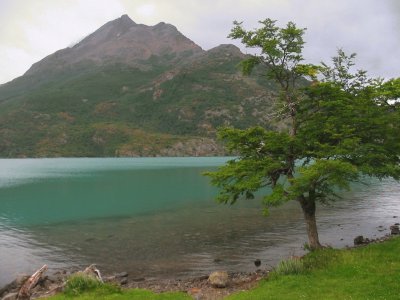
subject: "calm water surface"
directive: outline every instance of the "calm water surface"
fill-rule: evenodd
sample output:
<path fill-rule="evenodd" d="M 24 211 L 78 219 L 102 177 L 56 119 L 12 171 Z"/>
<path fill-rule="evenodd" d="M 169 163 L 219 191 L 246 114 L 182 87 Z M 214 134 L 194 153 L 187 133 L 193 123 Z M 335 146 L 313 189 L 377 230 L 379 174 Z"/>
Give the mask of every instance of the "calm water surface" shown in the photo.
<path fill-rule="evenodd" d="M 222 164 L 229 158 L 81 158 L 77 159 L 0 159 L 0 286 L 13 279 L 17 273 L 34 271 L 46 262 L 53 272 L 58 269 L 74 267 L 79 268 L 94 263 L 105 273 L 127 271 L 133 277 L 181 277 L 202 275 L 216 269 L 225 269 L 231 271 L 254 270 L 253 259 L 260 258 L 265 266 L 273 265 L 284 257 L 303 253 L 302 246 L 307 240 L 301 212 L 296 202 L 273 210 L 268 218 L 262 216 L 259 200 L 243 201 L 233 206 L 217 205 L 213 199 L 217 192 L 201 174 Z M 372 238 L 386 234 L 390 225 L 398 221 L 395 217 L 400 216 L 400 184 L 389 181 L 370 181 L 370 185 L 358 185 L 350 192 L 343 194 L 343 199 L 330 206 L 319 206 L 317 214 L 321 239 L 323 243 L 338 247 L 352 244 L 353 237 L 360 234 Z"/>

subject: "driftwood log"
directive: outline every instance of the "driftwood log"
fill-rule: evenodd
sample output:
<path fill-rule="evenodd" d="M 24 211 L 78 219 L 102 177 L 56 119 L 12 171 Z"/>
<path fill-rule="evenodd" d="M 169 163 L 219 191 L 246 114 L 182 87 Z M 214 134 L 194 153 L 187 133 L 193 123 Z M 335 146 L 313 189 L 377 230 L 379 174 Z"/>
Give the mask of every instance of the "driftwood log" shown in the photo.
<path fill-rule="evenodd" d="M 51 296 L 63 291 L 64 288 L 68 280 L 67 272 L 63 272 L 64 276 L 62 275 L 48 277 L 43 275 L 48 269 L 47 265 L 43 265 L 41 268 L 31 275 L 20 275 L 13 281 L 2 288 L 0 288 L 0 299 L 15 300 L 28 300 L 32 298 Z M 100 272 L 96 267 L 97 266 L 93 264 L 81 271 L 72 274 L 83 275 L 89 277 L 103 283 L 104 282 Z M 122 273 L 109 277 L 104 278 L 109 282 L 114 282 L 119 284 L 123 284 L 127 283 L 127 273 Z"/>
<path fill-rule="evenodd" d="M 20 300 L 29 300 L 32 292 L 32 290 L 36 285 L 40 279 L 42 275 L 46 272 L 48 268 L 47 265 L 44 265 L 27 279 L 25 283 L 23 284 L 18 293 L 17 299 Z"/>

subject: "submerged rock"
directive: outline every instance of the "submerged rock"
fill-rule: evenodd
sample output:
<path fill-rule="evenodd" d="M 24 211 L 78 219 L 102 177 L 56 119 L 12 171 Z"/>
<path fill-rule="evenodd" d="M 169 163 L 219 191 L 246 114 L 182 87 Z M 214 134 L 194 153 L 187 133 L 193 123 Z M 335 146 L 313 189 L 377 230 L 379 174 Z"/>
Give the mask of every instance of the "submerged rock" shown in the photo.
<path fill-rule="evenodd" d="M 128 277 L 129 274 L 126 272 L 123 272 L 115 274 L 116 279 L 117 278 Z"/>
<path fill-rule="evenodd" d="M 365 243 L 365 240 L 363 236 L 361 234 L 359 237 L 358 235 L 355 239 L 354 237 L 354 245 L 360 245 Z"/>
<path fill-rule="evenodd" d="M 396 235 L 400 234 L 400 230 L 399 225 L 394 225 L 390 226 L 391 233 L 392 235 Z"/>

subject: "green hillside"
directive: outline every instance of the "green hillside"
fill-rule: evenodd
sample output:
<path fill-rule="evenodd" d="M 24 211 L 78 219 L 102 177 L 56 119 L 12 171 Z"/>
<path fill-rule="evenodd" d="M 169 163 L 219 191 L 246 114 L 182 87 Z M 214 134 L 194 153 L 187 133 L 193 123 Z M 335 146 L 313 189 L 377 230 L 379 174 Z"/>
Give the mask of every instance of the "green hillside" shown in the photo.
<path fill-rule="evenodd" d="M 201 155 L 217 155 L 223 153 L 221 147 L 214 142 L 216 128 L 225 125 L 244 127 L 260 123 L 269 124 L 267 114 L 270 109 L 273 93 L 265 90 L 274 90 L 268 81 L 256 77 L 250 78 L 242 77 L 236 66 L 242 58 L 230 54 L 223 47 L 178 67 L 174 68 L 149 60 L 149 70 L 144 70 L 120 64 L 111 66 L 95 67 L 84 71 L 76 70 L 55 74 L 43 84 L 37 79 L 38 85 L 22 85 L 19 80 L 0 88 L 0 157 L 106 156 Z M 30 81 L 35 83 L 35 78 L 31 75 Z"/>

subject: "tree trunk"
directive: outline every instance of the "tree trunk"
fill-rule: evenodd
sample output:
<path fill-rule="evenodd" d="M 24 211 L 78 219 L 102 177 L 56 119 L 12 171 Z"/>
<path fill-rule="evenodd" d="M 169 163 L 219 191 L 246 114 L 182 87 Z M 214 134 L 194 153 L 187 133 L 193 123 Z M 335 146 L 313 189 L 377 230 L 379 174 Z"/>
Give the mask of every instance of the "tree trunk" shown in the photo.
<path fill-rule="evenodd" d="M 303 211 L 304 217 L 306 223 L 306 227 L 309 241 L 309 245 L 312 250 L 319 249 L 317 248 L 322 248 L 322 245 L 320 244 L 318 234 L 315 214 L 316 210 L 316 206 L 315 201 L 312 200 L 308 198 L 302 197 L 299 200 L 300 203 Z"/>

